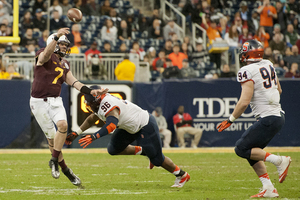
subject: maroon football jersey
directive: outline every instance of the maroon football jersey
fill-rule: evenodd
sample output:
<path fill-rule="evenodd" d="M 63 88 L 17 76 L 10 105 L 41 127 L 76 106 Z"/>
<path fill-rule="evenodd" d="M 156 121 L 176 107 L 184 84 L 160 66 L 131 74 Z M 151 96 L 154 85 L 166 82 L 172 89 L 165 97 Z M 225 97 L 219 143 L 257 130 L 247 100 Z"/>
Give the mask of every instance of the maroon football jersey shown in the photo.
<path fill-rule="evenodd" d="M 34 80 L 33 80 L 31 96 L 37 98 L 56 97 L 60 96 L 61 89 L 61 85 L 65 82 L 66 78 L 66 75 L 69 71 L 70 66 L 69 62 L 64 59 L 60 59 L 53 53 L 48 61 L 41 66 L 35 66 L 34 71 Z M 44 51 L 44 47 L 36 53 L 36 62 L 37 62 L 39 54 Z"/>

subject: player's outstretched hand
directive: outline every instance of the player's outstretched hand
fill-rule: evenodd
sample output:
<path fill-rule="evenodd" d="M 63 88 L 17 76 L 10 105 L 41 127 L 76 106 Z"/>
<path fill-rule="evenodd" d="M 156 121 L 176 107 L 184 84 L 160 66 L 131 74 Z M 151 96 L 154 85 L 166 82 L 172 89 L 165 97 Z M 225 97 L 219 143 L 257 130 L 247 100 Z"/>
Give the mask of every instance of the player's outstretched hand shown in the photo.
<path fill-rule="evenodd" d="M 220 132 L 221 132 L 229 127 L 232 123 L 228 118 L 226 121 L 225 119 L 222 123 L 221 122 L 217 128 L 219 133 Z"/>
<path fill-rule="evenodd" d="M 82 145 L 84 149 L 85 148 L 90 144 L 93 143 L 91 142 L 97 139 L 96 136 L 95 136 L 92 134 L 87 134 L 89 135 L 85 135 L 83 138 L 79 139 L 79 143 L 81 147 Z"/>
<path fill-rule="evenodd" d="M 107 93 L 109 89 L 107 88 L 102 88 L 100 89 L 93 89 L 91 92 L 92 95 L 94 96 L 103 95 L 101 94 L 106 94 Z"/>
<path fill-rule="evenodd" d="M 78 137 L 78 134 L 77 133 L 73 131 L 74 132 L 69 133 L 67 136 L 65 143 L 67 145 L 71 145 L 74 140 Z"/>
<path fill-rule="evenodd" d="M 57 37 L 62 37 L 60 36 L 66 35 L 70 33 L 69 28 L 62 28 L 58 30 L 57 33 Z"/>

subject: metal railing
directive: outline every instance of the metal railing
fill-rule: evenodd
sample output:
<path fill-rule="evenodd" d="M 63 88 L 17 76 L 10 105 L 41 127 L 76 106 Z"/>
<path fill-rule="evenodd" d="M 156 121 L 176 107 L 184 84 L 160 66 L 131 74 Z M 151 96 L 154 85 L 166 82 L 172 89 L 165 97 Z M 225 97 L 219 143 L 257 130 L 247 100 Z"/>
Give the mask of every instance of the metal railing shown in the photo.
<path fill-rule="evenodd" d="M 174 17 L 174 13 L 177 14 L 177 17 L 180 17 L 181 25 L 176 23 L 176 20 L 175 22 L 175 26 L 178 27 L 179 30 L 182 35 L 182 38 L 184 38 L 186 33 L 186 18 L 179 10 L 175 8 L 172 4 L 165 0 L 161 0 L 161 2 L 162 16 L 163 20 L 174 20 L 175 16 Z M 170 9 L 170 16 L 167 15 L 166 10 L 167 7 L 171 8 Z"/>
<path fill-rule="evenodd" d="M 199 25 L 195 23 L 192 23 L 192 43 L 194 48 L 196 49 L 196 42 L 197 38 L 196 37 L 197 29 L 201 30 L 202 32 L 203 48 L 205 51 L 207 48 L 207 37 L 206 37 L 207 35 L 206 30 Z"/>
<path fill-rule="evenodd" d="M 10 65 L 13 64 L 17 72 L 26 77 L 26 79 L 33 81 L 33 71 L 35 64 L 35 56 L 29 53 L 22 53 L 18 54 L 12 53 L 3 54 L 3 62 L 6 68 Z M 91 70 L 88 70 L 89 66 L 89 62 L 84 54 L 70 54 L 66 59 L 70 64 L 70 69 L 75 77 L 79 80 L 90 80 L 92 79 L 97 80 L 97 77 L 92 78 L 91 74 Z M 114 73 L 115 69 L 119 63 L 124 60 L 124 53 L 102 53 L 101 55 L 100 62 L 103 67 L 106 74 L 106 80 L 116 80 Z M 149 63 L 141 62 L 140 63 L 138 59 L 133 62 L 140 67 L 136 67 L 137 71 L 136 76 L 138 82 L 146 82 L 150 80 L 150 67 Z"/>

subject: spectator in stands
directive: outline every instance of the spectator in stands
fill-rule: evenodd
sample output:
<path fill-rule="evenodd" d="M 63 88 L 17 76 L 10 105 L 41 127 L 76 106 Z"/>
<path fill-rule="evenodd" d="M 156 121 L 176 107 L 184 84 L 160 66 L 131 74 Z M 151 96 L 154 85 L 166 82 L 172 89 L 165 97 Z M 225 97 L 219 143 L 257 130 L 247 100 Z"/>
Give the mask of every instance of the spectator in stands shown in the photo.
<path fill-rule="evenodd" d="M 30 44 L 26 46 L 26 50 L 27 52 L 25 53 L 29 53 L 34 56 L 35 56 L 36 51 L 35 50 L 35 45 L 31 44 Z"/>
<path fill-rule="evenodd" d="M 266 59 L 270 61 L 274 64 L 275 64 L 275 61 L 271 47 L 266 47 L 264 50 L 263 60 L 264 59 Z"/>
<path fill-rule="evenodd" d="M 8 36 L 12 36 L 12 23 L 9 23 L 9 22 L 6 18 L 2 20 L 1 24 L 5 24 L 7 28 L 6 32 Z"/>
<path fill-rule="evenodd" d="M 204 50 L 203 46 L 203 42 L 202 38 L 199 37 L 196 41 L 196 49 L 192 54 L 192 61 L 198 64 L 210 61 L 210 59 L 209 54 L 207 50 Z"/>
<path fill-rule="evenodd" d="M 2 19 L 6 19 L 10 22 L 12 22 L 11 17 L 10 19 L 10 15 L 12 15 L 12 5 L 7 2 L 6 0 L 2 0 L 1 2 L 0 0 L 0 21 L 4 20 Z"/>
<path fill-rule="evenodd" d="M 92 16 L 100 16 L 101 14 L 101 8 L 100 4 L 96 3 L 95 0 L 91 0 L 87 1 L 85 5 L 82 8 L 83 12 L 84 10 L 85 15 Z M 105 15 L 109 15 L 107 14 L 109 13 L 105 14 Z"/>
<path fill-rule="evenodd" d="M 51 7 L 49 9 L 50 14 L 53 13 L 54 10 L 58 11 L 59 17 L 61 18 L 63 14 L 63 12 L 62 8 L 59 4 L 59 0 L 53 0 Z"/>
<path fill-rule="evenodd" d="M 174 66 L 171 59 L 170 58 L 166 58 L 166 67 L 163 72 L 162 74 L 163 78 L 167 79 L 174 78 L 181 78 L 181 74 L 180 69 L 176 66 Z"/>
<path fill-rule="evenodd" d="M 280 34 L 280 40 L 285 41 L 285 38 L 281 31 L 281 27 L 280 24 L 276 24 L 274 25 L 273 38 L 272 39 L 274 40 L 275 33 L 276 35 L 277 33 Z M 284 33 L 286 31 L 285 29 Z"/>
<path fill-rule="evenodd" d="M 251 17 L 251 19 L 247 21 L 249 22 L 247 23 L 249 28 L 249 32 L 253 35 L 255 35 L 257 30 L 258 30 L 260 22 L 259 17 L 259 12 L 258 14 L 257 9 L 253 9 Z"/>
<path fill-rule="evenodd" d="M 166 56 L 167 56 L 171 53 L 173 52 L 173 47 L 172 49 L 173 44 L 172 40 L 166 40 L 165 43 L 164 47 L 163 48 L 164 52 L 165 51 Z"/>
<path fill-rule="evenodd" d="M 22 17 L 20 21 L 21 21 L 22 26 L 21 27 L 21 31 L 26 31 L 28 28 L 33 29 L 34 25 L 31 14 L 28 10 L 26 13 L 25 11 L 24 17 Z"/>
<path fill-rule="evenodd" d="M 148 33 L 148 38 L 161 39 L 163 39 L 163 30 L 161 28 L 159 19 L 155 19 L 154 18 L 153 23 L 149 28 Z"/>
<path fill-rule="evenodd" d="M 225 35 L 229 30 L 228 21 L 227 17 L 223 16 L 225 17 L 220 18 L 220 25 L 219 30 L 221 34 L 221 36 L 224 40 Z"/>
<path fill-rule="evenodd" d="M 129 53 L 128 49 L 127 48 L 126 43 L 123 42 L 120 46 L 119 49 L 118 53 Z"/>
<path fill-rule="evenodd" d="M 165 52 L 164 50 L 160 50 L 159 55 L 158 53 L 158 57 L 156 57 L 153 61 L 151 67 L 152 65 L 152 70 L 157 71 L 159 71 L 161 74 L 163 71 L 165 67 L 166 69 L 166 59 Z"/>
<path fill-rule="evenodd" d="M 104 40 L 111 41 L 115 41 L 117 38 L 117 34 L 118 30 L 114 25 L 113 27 L 113 23 L 111 19 L 106 19 L 105 24 L 102 28 L 101 31 L 101 39 Z"/>
<path fill-rule="evenodd" d="M 124 59 L 121 63 L 119 63 L 115 69 L 115 75 L 118 81 L 119 80 L 134 81 L 136 67 L 134 63 L 129 60 L 129 56 L 125 54 Z"/>
<path fill-rule="evenodd" d="M 6 71 L 9 75 L 8 79 L 22 79 L 25 77 L 21 75 L 17 72 L 16 73 L 15 66 L 13 64 L 9 64 Z"/>
<path fill-rule="evenodd" d="M 0 36 L 8 36 L 7 31 L 7 25 L 5 24 L 0 24 Z"/>
<path fill-rule="evenodd" d="M 37 10 L 36 8 L 35 17 L 33 20 L 33 23 L 34 31 L 39 31 L 43 32 L 46 28 L 47 24 L 46 20 L 43 16 L 42 11 L 42 9 L 38 8 Z"/>
<path fill-rule="evenodd" d="M 139 44 L 137 41 L 133 42 L 132 47 L 132 49 L 130 51 L 130 53 L 137 53 L 139 56 L 140 61 L 143 61 L 144 59 L 144 55 L 145 57 L 146 53 L 143 48 L 140 48 Z"/>
<path fill-rule="evenodd" d="M 2 43 L 0 43 L 0 66 L 2 62 L 3 57 L 2 59 L 3 54 L 6 52 L 6 44 Z"/>
<path fill-rule="evenodd" d="M 292 0 L 288 0 L 288 5 L 289 9 L 297 13 L 300 13 L 300 8 L 299 1 Z"/>
<path fill-rule="evenodd" d="M 173 34 L 172 37 L 172 39 L 171 39 L 174 45 L 174 43 L 176 43 L 180 44 L 181 42 L 181 40 L 179 40 L 177 34 Z"/>
<path fill-rule="evenodd" d="M 242 29 L 243 25 L 241 17 L 237 16 L 239 17 L 237 17 L 234 19 L 234 23 L 231 27 L 234 25 L 236 26 L 237 31 L 238 35 L 241 35 L 242 33 Z"/>
<path fill-rule="evenodd" d="M 165 40 L 170 39 L 172 39 L 173 34 L 177 34 L 178 37 L 180 34 L 179 30 L 177 26 L 175 26 L 175 24 L 174 20 L 170 20 L 167 24 L 163 29 L 163 35 Z"/>
<path fill-rule="evenodd" d="M 107 15 L 108 16 L 111 9 L 113 9 L 110 5 L 110 1 L 109 0 L 105 0 L 102 6 L 100 11 L 101 13 L 101 15 Z"/>
<path fill-rule="evenodd" d="M 172 132 L 168 129 L 167 130 L 168 125 L 164 116 L 163 117 L 162 108 L 160 107 L 156 107 L 152 114 L 154 117 L 157 123 L 159 129 L 159 133 L 164 136 L 163 143 L 163 147 L 166 148 L 170 148 L 170 144 L 172 136 Z"/>
<path fill-rule="evenodd" d="M 69 0 L 62 0 L 62 3 L 60 5 L 62 9 L 62 15 L 67 16 L 67 14 L 68 10 L 72 8 L 73 7 L 69 2 Z"/>
<path fill-rule="evenodd" d="M 5 68 L 2 63 L 1 61 L 0 66 L 0 79 L 9 79 L 10 77 L 9 73 L 7 73 Z"/>
<path fill-rule="evenodd" d="M 104 43 L 104 49 L 103 53 L 113 53 L 112 50 L 110 42 L 109 43 L 108 41 Z"/>
<path fill-rule="evenodd" d="M 142 15 L 138 20 L 138 27 L 139 27 L 138 31 L 141 33 L 145 32 L 143 31 L 148 31 L 148 27 L 149 27 L 148 25 L 149 23 L 146 17 Z M 127 18 L 127 22 L 128 24 L 128 20 Z"/>
<path fill-rule="evenodd" d="M 300 40 L 299 38 L 296 42 L 296 46 L 298 47 L 299 51 L 298 55 L 299 53 L 300 55 Z"/>
<path fill-rule="evenodd" d="M 127 25 L 127 22 L 124 20 L 122 20 L 119 28 L 118 29 L 118 39 L 123 40 L 121 41 L 127 40 L 125 39 L 131 40 L 131 35 L 132 31 L 130 26 L 129 28 Z"/>
<path fill-rule="evenodd" d="M 208 25 L 205 16 L 205 14 L 203 14 L 202 17 L 202 21 L 203 25 L 205 28 L 207 32 L 207 35 L 211 43 L 215 42 L 217 40 L 222 40 L 220 33 L 217 28 L 217 22 L 214 20 L 211 21 L 210 25 Z M 219 53 L 211 53 L 209 58 L 215 62 L 218 69 L 220 69 L 221 63 L 221 54 Z"/>
<path fill-rule="evenodd" d="M 297 33 L 299 36 L 300 32 L 300 25 L 299 20 L 296 16 L 293 20 L 293 23 L 294 29 Z"/>
<path fill-rule="evenodd" d="M 186 43 L 188 47 L 189 52 L 193 52 L 194 50 L 194 48 L 190 41 L 190 37 L 189 36 L 185 36 L 183 39 L 183 43 Z"/>
<path fill-rule="evenodd" d="M 32 44 L 36 46 L 37 46 L 37 42 L 36 38 L 33 37 L 33 30 L 29 28 L 26 31 L 25 35 L 24 36 L 23 38 L 22 36 L 21 42 L 21 46 L 25 46 L 24 47 L 30 44 Z"/>
<path fill-rule="evenodd" d="M 119 28 L 121 24 L 122 19 L 118 16 L 116 11 L 115 9 L 111 9 L 109 13 L 109 16 L 111 20 L 112 20 L 115 27 Z"/>
<path fill-rule="evenodd" d="M 183 59 L 188 59 L 188 56 L 181 52 L 180 53 L 180 48 L 179 44 L 175 43 L 177 44 L 174 44 L 173 49 L 173 53 L 169 54 L 168 57 L 169 58 L 172 60 L 173 65 L 178 67 L 180 70 L 182 67 L 182 63 Z"/>
<path fill-rule="evenodd" d="M 181 46 L 180 52 L 184 53 L 187 57 L 187 58 L 190 62 L 192 59 L 192 52 L 189 51 L 187 43 L 182 43 Z"/>
<path fill-rule="evenodd" d="M 273 38 L 274 39 L 270 41 L 269 45 L 271 48 L 274 54 L 281 53 L 279 54 L 284 54 L 285 48 L 286 50 L 286 45 L 284 41 L 281 38 L 281 33 L 276 33 Z"/>
<path fill-rule="evenodd" d="M 149 59 L 150 67 L 152 65 L 153 61 L 157 56 L 156 53 L 156 49 L 154 47 L 150 47 L 148 50 L 146 55 L 147 55 Z"/>
<path fill-rule="evenodd" d="M 90 47 L 85 53 L 87 60 L 89 56 L 90 58 L 91 56 L 96 54 L 99 55 L 99 58 L 101 58 L 101 54 L 100 56 L 101 53 L 97 48 L 97 43 L 95 40 L 90 46 Z"/>
<path fill-rule="evenodd" d="M 235 50 L 241 46 L 241 44 L 239 42 L 239 34 L 238 34 L 236 25 L 232 25 L 229 30 L 229 32 L 225 34 L 224 40 L 226 40 L 229 46 L 230 60 L 230 64 L 235 64 Z"/>
<path fill-rule="evenodd" d="M 287 44 L 287 46 L 291 47 L 296 44 L 296 42 L 299 38 L 299 37 L 298 33 L 294 30 L 294 26 L 291 24 L 290 23 L 287 27 L 287 31 L 285 35 L 285 40 Z"/>
<path fill-rule="evenodd" d="M 159 16 L 159 11 L 158 9 L 154 9 L 152 13 L 152 15 L 149 20 L 149 26 L 153 26 L 154 20 L 158 20 L 160 27 L 161 28 L 165 26 L 163 19 Z"/>
<path fill-rule="evenodd" d="M 54 10 L 53 11 L 52 15 L 53 17 L 54 18 L 50 19 L 50 31 L 52 32 L 57 30 L 63 27 L 66 27 L 66 25 L 62 18 L 60 16 L 58 11 Z"/>
<path fill-rule="evenodd" d="M 298 54 L 299 50 L 297 46 L 295 45 L 293 45 L 292 48 L 292 55 L 291 55 L 284 57 L 285 66 L 290 69 L 292 63 L 298 63 L 299 66 L 300 64 L 300 55 Z"/>
<path fill-rule="evenodd" d="M 219 78 L 225 78 L 236 77 L 236 74 L 230 70 L 230 68 L 228 64 L 224 64 L 221 70 L 221 74 L 220 74 Z"/>
<path fill-rule="evenodd" d="M 193 68 L 189 66 L 189 62 L 188 59 L 184 59 L 182 62 L 182 69 L 180 70 L 181 74 L 181 78 L 187 78 L 185 79 L 191 78 L 193 78 L 198 77 L 196 76 L 200 74 L 196 72 Z"/>
<path fill-rule="evenodd" d="M 80 26 L 77 24 L 73 24 L 71 30 L 71 34 L 70 34 L 72 38 L 74 38 L 73 42 L 74 41 L 73 45 L 79 47 L 81 47 L 82 44 L 84 44 L 81 33 L 80 32 Z M 72 41 L 71 39 L 70 41 Z"/>
<path fill-rule="evenodd" d="M 137 31 L 139 30 L 139 26 L 137 22 L 134 18 L 134 15 L 127 15 L 126 19 L 127 25 L 131 27 L 132 31 Z M 148 26 L 147 27 L 148 29 Z"/>
<path fill-rule="evenodd" d="M 82 11 L 82 13 L 85 13 L 84 6 L 82 6 L 82 0 L 74 0 L 74 8 L 76 8 Z"/>
<path fill-rule="evenodd" d="M 242 31 L 242 33 L 239 37 L 239 42 L 240 46 L 245 42 L 248 40 L 252 40 L 253 38 L 252 34 L 250 33 L 249 32 L 248 26 L 244 25 Z"/>
<path fill-rule="evenodd" d="M 184 107 L 185 106 L 181 105 L 178 107 L 178 111 L 177 114 L 173 116 L 173 122 L 176 128 L 177 138 L 179 147 L 184 148 L 186 147 L 184 138 L 184 134 L 187 133 L 191 135 L 194 135 L 194 139 L 192 140 L 191 147 L 193 148 L 197 148 L 203 132 L 203 130 L 192 127 L 193 119 L 189 113 L 185 113 L 184 111 Z"/>
<path fill-rule="evenodd" d="M 277 1 L 276 3 L 276 7 L 277 17 L 278 18 L 274 19 L 274 23 L 278 24 L 280 28 L 280 32 L 285 33 L 287 28 L 287 22 L 288 16 L 287 18 L 288 11 L 285 5 L 284 7 L 281 1 Z M 275 30 L 275 25 L 274 28 Z"/>
<path fill-rule="evenodd" d="M 260 26 L 255 35 L 254 34 L 254 39 L 255 39 L 261 42 L 264 47 L 265 48 L 269 46 L 269 42 L 267 41 L 271 38 L 270 37 L 269 33 L 265 32 L 264 26 Z"/>
<path fill-rule="evenodd" d="M 47 29 L 43 31 L 42 35 L 43 36 L 39 38 L 38 42 L 38 46 L 41 48 L 45 48 L 47 45 L 47 40 L 49 35 L 49 31 Z"/>
<path fill-rule="evenodd" d="M 32 15 L 33 15 L 35 14 L 37 9 L 42 9 L 43 12 L 46 12 L 47 8 L 47 3 L 48 5 L 47 1 L 41 0 L 35 0 L 34 4 L 32 8 Z"/>
<path fill-rule="evenodd" d="M 272 37 L 273 31 L 273 19 L 277 19 L 277 12 L 275 7 L 274 7 L 270 4 L 270 0 L 264 0 L 263 3 L 263 5 L 258 7 L 257 11 L 260 15 L 260 26 L 264 27 L 265 31 L 266 32 L 268 33 L 270 37 Z"/>
<path fill-rule="evenodd" d="M 10 51 L 7 53 L 17 53 L 15 54 L 21 53 L 20 48 L 18 43 L 12 43 Z"/>
<path fill-rule="evenodd" d="M 94 53 L 96 54 L 89 54 L 87 58 L 87 69 L 85 72 L 89 79 L 98 80 L 107 80 L 107 72 L 106 68 L 101 61 L 102 56 L 101 58 L 100 54 Z"/>
<path fill-rule="evenodd" d="M 251 13 L 249 11 L 248 6 L 246 1 L 241 1 L 240 5 L 239 3 L 240 9 L 239 9 L 241 16 L 243 26 L 245 24 L 247 24 L 247 22 L 251 17 Z"/>
<path fill-rule="evenodd" d="M 186 16 L 186 21 L 188 24 L 191 31 L 192 29 L 192 23 L 196 23 L 201 24 L 201 16 L 199 16 L 201 12 L 201 4 L 197 2 L 199 1 L 197 0 L 190 0 L 192 1 L 187 1 L 183 7 L 181 12 L 182 12 L 183 15 Z M 181 19 L 178 14 L 177 19 L 177 23 L 180 24 L 181 24 Z M 198 4 L 199 6 L 199 7 L 197 6 Z"/>
<path fill-rule="evenodd" d="M 298 63 L 292 63 L 291 66 L 290 70 L 287 72 L 286 72 L 284 77 L 287 78 L 300 78 L 300 75 L 298 67 Z"/>

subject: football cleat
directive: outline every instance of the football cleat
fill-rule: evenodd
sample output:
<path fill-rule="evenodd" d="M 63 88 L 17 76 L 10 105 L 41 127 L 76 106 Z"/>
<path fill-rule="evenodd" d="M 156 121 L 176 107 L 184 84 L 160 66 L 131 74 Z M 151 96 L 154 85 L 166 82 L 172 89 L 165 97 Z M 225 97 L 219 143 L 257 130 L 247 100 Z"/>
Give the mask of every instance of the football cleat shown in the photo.
<path fill-rule="evenodd" d="M 279 195 L 276 189 L 273 185 L 271 185 L 263 187 L 262 191 L 261 189 L 260 192 L 257 194 L 250 197 L 252 198 L 271 198 L 278 197 Z"/>
<path fill-rule="evenodd" d="M 186 182 L 189 181 L 190 177 L 190 176 L 186 171 L 185 174 L 182 176 L 176 177 L 174 185 L 170 186 L 173 187 L 175 187 L 179 188 L 183 187 Z"/>
<path fill-rule="evenodd" d="M 287 156 L 281 156 L 282 161 L 280 165 L 276 166 L 277 168 L 277 169 L 279 176 L 279 182 L 282 183 L 285 179 L 288 173 L 288 169 L 292 160 L 291 161 L 291 157 Z"/>
<path fill-rule="evenodd" d="M 58 179 L 60 176 L 60 174 L 58 166 L 58 161 L 55 161 L 51 159 L 49 162 L 49 166 L 51 169 L 51 173 L 53 178 Z"/>
<path fill-rule="evenodd" d="M 67 178 L 71 181 L 72 184 L 76 186 L 80 186 L 81 185 L 81 181 L 80 178 L 75 175 L 71 169 L 67 168 L 67 170 L 63 171 L 63 172 Z"/>

